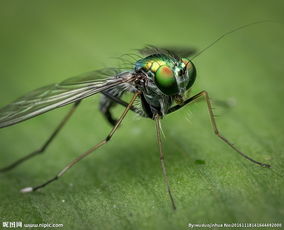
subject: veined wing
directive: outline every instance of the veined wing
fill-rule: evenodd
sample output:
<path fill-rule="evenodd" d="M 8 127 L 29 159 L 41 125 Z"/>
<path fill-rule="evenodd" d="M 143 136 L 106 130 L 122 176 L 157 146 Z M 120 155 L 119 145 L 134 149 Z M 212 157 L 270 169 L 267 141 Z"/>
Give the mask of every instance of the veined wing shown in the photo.
<path fill-rule="evenodd" d="M 189 57 L 195 54 L 196 53 L 196 49 L 185 47 L 157 47 L 152 45 L 148 45 L 141 49 L 137 49 L 139 50 L 137 51 L 143 55 L 162 54 L 170 55 L 175 57 L 176 58 L 180 58 L 185 57 L 183 58 Z"/>
<path fill-rule="evenodd" d="M 133 72 L 126 72 L 118 73 L 116 69 L 103 69 L 68 79 L 60 83 L 46 86 L 35 90 L 7 105 L 0 109 L 0 128 L 12 125 L 54 109 L 80 100 L 105 90 L 127 82 L 132 82 L 136 78 Z"/>

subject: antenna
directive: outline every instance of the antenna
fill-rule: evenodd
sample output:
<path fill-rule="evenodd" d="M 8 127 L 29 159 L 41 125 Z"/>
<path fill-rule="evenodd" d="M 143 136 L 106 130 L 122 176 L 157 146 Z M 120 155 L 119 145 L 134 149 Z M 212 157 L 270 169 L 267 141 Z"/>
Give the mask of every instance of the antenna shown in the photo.
<path fill-rule="evenodd" d="M 258 21 L 254 22 L 244 25 L 240 26 L 225 33 L 219 37 L 214 41 L 206 47 L 204 48 L 190 59 L 192 60 L 201 54 L 205 51 L 210 48 L 219 41 L 223 38 L 235 32 L 243 29 L 250 26 L 258 24 L 271 22 L 274 23 L 278 23 L 277 21 L 269 20 L 261 20 L 263 21 Z"/>

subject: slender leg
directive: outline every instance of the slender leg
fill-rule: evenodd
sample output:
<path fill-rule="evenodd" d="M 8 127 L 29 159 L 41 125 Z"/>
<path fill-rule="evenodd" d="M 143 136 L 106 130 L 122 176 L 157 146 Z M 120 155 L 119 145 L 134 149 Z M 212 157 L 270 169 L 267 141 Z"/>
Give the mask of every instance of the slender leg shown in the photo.
<path fill-rule="evenodd" d="M 156 128 L 157 136 L 157 141 L 159 146 L 160 158 L 161 165 L 164 179 L 166 186 L 172 205 L 173 208 L 175 211 L 176 207 L 171 191 L 169 184 L 169 183 L 168 179 L 165 165 L 164 160 L 164 155 L 162 147 L 161 134 L 160 118 L 159 115 L 155 115 Z"/>
<path fill-rule="evenodd" d="M 44 183 L 34 187 L 27 187 L 22 189 L 21 192 L 30 192 L 35 191 L 45 186 L 58 179 L 65 174 L 68 170 L 82 159 L 84 158 L 109 141 L 115 132 L 130 109 L 134 102 L 136 98 L 140 93 L 141 92 L 137 92 L 133 97 L 128 105 L 120 117 L 118 121 L 114 127 L 112 129 L 106 138 L 85 152 L 65 166 L 57 175 Z"/>
<path fill-rule="evenodd" d="M 205 99 L 207 103 L 208 110 L 212 126 L 215 134 L 223 141 L 242 156 L 247 159 L 254 163 L 259 165 L 263 167 L 269 168 L 272 167 L 268 164 L 259 162 L 251 158 L 242 152 L 238 149 L 229 141 L 222 135 L 220 133 L 217 127 L 217 126 L 212 109 L 212 108 L 207 91 L 201 91 L 201 92 L 197 94 L 185 101 L 182 105 L 178 105 L 171 108 L 168 113 L 171 113 L 179 109 L 185 105 L 189 103 L 194 101 L 203 96 Z"/>
<path fill-rule="evenodd" d="M 41 148 L 17 160 L 11 164 L 3 168 L 0 168 L 0 173 L 8 171 L 14 168 L 20 164 L 33 157 L 44 152 L 49 145 L 66 123 L 69 119 L 73 113 L 74 113 L 80 102 L 80 101 L 74 103 L 72 108 L 71 109 L 66 115 L 57 127 L 52 134 L 48 139 L 43 145 Z"/>
<path fill-rule="evenodd" d="M 120 100 L 121 93 L 119 92 L 116 93 L 119 95 L 112 94 L 107 91 L 103 91 L 102 93 L 105 97 L 101 98 L 100 105 L 100 110 L 103 114 L 109 123 L 113 126 L 117 123 L 117 119 L 116 119 L 112 116 L 111 109 L 114 105 L 118 104 L 123 106 L 126 107 L 128 106 L 128 102 L 126 102 L 121 99 Z M 133 106 L 131 106 L 130 110 L 132 110 L 134 112 L 139 114 L 139 109 Z"/>

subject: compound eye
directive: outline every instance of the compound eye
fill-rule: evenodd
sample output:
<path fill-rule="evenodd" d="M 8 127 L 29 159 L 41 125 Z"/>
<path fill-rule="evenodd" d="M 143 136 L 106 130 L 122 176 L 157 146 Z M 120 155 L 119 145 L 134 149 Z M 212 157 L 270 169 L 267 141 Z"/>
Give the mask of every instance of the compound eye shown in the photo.
<path fill-rule="evenodd" d="M 164 94 L 168 95 L 177 94 L 178 92 L 178 88 L 176 80 L 174 74 L 173 70 L 169 67 L 165 65 L 163 65 L 158 68 L 155 74 L 155 81 L 157 85 L 157 86 Z"/>
<path fill-rule="evenodd" d="M 191 61 L 188 60 L 188 61 L 186 65 L 187 75 L 189 79 L 186 89 L 188 89 L 192 86 L 195 81 L 196 77 L 196 69 L 194 65 Z"/>

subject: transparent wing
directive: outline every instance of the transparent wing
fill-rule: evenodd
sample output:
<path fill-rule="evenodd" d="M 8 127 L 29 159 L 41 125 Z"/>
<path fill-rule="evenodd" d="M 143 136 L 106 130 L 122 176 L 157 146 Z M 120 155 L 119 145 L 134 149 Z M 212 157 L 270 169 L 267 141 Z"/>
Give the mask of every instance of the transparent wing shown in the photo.
<path fill-rule="evenodd" d="M 139 50 L 137 51 L 143 55 L 161 54 L 165 54 L 180 58 L 184 57 L 189 57 L 196 53 L 197 51 L 196 49 L 185 47 L 187 48 L 181 47 L 157 47 L 152 45 L 148 45 L 141 49 L 137 49 Z"/>
<path fill-rule="evenodd" d="M 56 108 L 64 106 L 95 94 L 107 89 L 114 87 L 123 83 L 135 80 L 135 75 L 131 72 L 126 72 L 118 73 L 116 69 L 105 69 L 92 72 L 68 79 L 60 83 L 46 86 L 35 90 L 7 105 L 0 109 L 0 128 L 12 125 L 25 120 L 46 112 Z"/>

